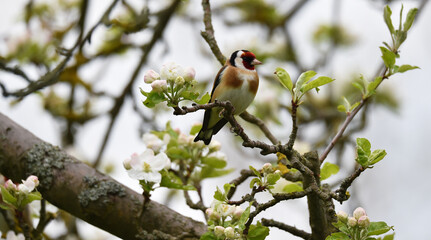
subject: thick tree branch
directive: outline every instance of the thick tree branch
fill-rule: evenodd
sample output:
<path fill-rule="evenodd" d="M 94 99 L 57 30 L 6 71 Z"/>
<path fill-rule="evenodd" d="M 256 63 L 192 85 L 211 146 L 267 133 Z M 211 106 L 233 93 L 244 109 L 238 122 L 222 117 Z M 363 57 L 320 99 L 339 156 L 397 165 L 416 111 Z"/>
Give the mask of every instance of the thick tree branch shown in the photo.
<path fill-rule="evenodd" d="M 202 223 L 195 221 L 153 201 L 150 202 L 144 214 L 140 217 L 143 200 L 143 196 L 133 191 L 112 179 L 70 156 L 60 149 L 41 140 L 2 114 L 0 114 L 0 172 L 7 177 L 17 182 L 32 174 L 39 177 L 40 183 L 39 190 L 42 194 L 43 198 L 58 207 L 82 219 L 123 239 L 139 239 L 139 229 L 145 230 L 148 234 L 156 230 L 174 236 L 179 236 L 185 233 L 195 239 L 206 231 L 206 226 Z"/>

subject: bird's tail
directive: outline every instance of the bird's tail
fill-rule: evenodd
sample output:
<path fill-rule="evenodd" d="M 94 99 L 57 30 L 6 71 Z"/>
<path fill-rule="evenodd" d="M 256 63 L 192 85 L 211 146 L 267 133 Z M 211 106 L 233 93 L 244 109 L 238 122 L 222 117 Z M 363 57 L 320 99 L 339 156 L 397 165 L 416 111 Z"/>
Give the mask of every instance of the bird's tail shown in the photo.
<path fill-rule="evenodd" d="M 197 136 L 195 137 L 194 142 L 201 140 L 206 144 L 204 145 L 208 145 L 211 141 L 213 134 L 212 135 L 213 131 L 212 129 L 206 129 L 208 130 L 201 129 Z"/>

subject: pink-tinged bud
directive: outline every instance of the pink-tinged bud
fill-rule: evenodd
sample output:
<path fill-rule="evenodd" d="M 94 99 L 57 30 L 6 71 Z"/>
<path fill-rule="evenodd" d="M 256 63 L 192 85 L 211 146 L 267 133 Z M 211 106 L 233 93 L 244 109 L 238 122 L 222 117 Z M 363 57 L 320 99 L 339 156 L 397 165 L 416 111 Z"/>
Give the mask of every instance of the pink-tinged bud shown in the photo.
<path fill-rule="evenodd" d="M 4 185 L 7 190 L 17 190 L 17 188 L 16 184 L 13 183 L 12 180 L 11 181 L 10 179 L 6 181 Z"/>
<path fill-rule="evenodd" d="M 342 222 L 346 223 L 348 218 L 348 214 L 347 213 L 343 211 L 339 211 L 337 214 L 338 219 Z"/>
<path fill-rule="evenodd" d="M 348 226 L 353 227 L 355 227 L 357 224 L 357 220 L 353 217 L 349 217 L 347 221 Z"/>
<path fill-rule="evenodd" d="M 155 81 L 155 80 L 159 80 L 160 79 L 160 75 L 156 72 L 153 70 L 149 70 L 145 73 L 144 77 L 144 81 L 149 84 Z"/>
<path fill-rule="evenodd" d="M 235 219 L 239 219 L 244 211 L 240 206 L 236 206 L 235 209 L 234 213 L 233 214 L 233 218 Z"/>
<path fill-rule="evenodd" d="M 266 163 L 262 166 L 264 167 L 262 168 L 265 173 L 272 173 L 273 171 L 273 169 L 272 164 L 268 163 Z"/>
<path fill-rule="evenodd" d="M 366 213 L 364 209 L 360 207 L 359 207 L 355 209 L 353 213 L 353 216 L 357 221 L 360 217 L 365 216 L 366 216 Z"/>
<path fill-rule="evenodd" d="M 230 227 L 226 227 L 228 228 L 225 228 L 224 233 L 226 237 L 226 238 L 231 239 L 233 239 L 235 236 L 235 232 L 234 228 Z"/>
<path fill-rule="evenodd" d="M 167 90 L 167 84 L 166 80 L 155 80 L 155 81 L 151 83 L 151 86 L 154 92 L 162 92 L 166 90 Z"/>
<path fill-rule="evenodd" d="M 184 78 L 180 76 L 179 76 L 175 79 L 175 83 L 177 86 L 181 86 L 184 85 L 185 81 L 186 82 Z"/>
<path fill-rule="evenodd" d="M 222 226 L 215 226 L 214 231 L 215 235 L 218 237 L 220 237 L 224 235 L 225 228 Z"/>
<path fill-rule="evenodd" d="M 123 162 L 123 165 L 126 170 L 130 170 L 132 167 L 131 165 L 132 159 L 128 158 L 129 159 L 125 159 Z"/>
<path fill-rule="evenodd" d="M 212 208 L 207 208 L 205 212 L 208 217 L 212 215 L 213 211 L 214 212 Z"/>
<path fill-rule="evenodd" d="M 370 220 L 368 216 L 364 215 L 365 216 L 361 216 L 358 220 L 358 225 L 363 228 L 367 228 L 370 224 Z"/>
<path fill-rule="evenodd" d="M 184 69 L 184 76 L 183 76 L 185 81 L 188 82 L 192 81 L 195 77 L 196 72 L 194 68 L 192 67 L 188 67 Z"/>

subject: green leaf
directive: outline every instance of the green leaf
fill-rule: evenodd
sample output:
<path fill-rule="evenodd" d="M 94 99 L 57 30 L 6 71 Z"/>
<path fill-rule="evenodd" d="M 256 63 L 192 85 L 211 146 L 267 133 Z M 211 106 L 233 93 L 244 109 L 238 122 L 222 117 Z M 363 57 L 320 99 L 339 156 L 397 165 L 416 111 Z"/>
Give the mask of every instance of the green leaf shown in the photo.
<path fill-rule="evenodd" d="M 217 238 L 214 233 L 209 231 L 209 232 L 204 233 L 200 238 L 200 240 L 217 240 Z"/>
<path fill-rule="evenodd" d="M 224 202 L 226 200 L 225 196 L 218 187 L 217 188 L 216 193 L 215 191 L 213 198 L 214 196 L 214 199 Z"/>
<path fill-rule="evenodd" d="M 260 172 L 255 169 L 255 168 L 250 165 L 249 168 L 252 172 L 253 170 L 253 172 L 256 176 L 261 177 L 261 176 Z"/>
<path fill-rule="evenodd" d="M 238 221 L 238 227 L 242 230 L 246 229 L 245 228 L 245 224 L 247 221 L 249 217 L 250 213 L 250 209 L 251 203 L 250 206 L 247 207 L 241 215 L 240 219 Z"/>
<path fill-rule="evenodd" d="M 407 15 L 406 21 L 404 23 L 403 27 L 403 31 L 407 32 L 411 27 L 413 23 L 418 10 L 417 8 L 412 8 L 414 9 L 410 9 Z"/>
<path fill-rule="evenodd" d="M 301 96 L 300 93 L 303 85 L 307 82 L 313 77 L 316 75 L 316 72 L 312 71 L 309 71 L 302 73 L 299 77 L 295 85 L 295 87 L 294 94 L 297 99 L 295 100 L 299 100 L 300 96 Z"/>
<path fill-rule="evenodd" d="M 188 184 L 186 185 L 184 185 L 181 180 L 181 179 L 172 172 L 170 172 L 165 170 L 161 172 L 162 176 L 162 180 L 161 181 L 160 186 L 165 187 L 172 189 L 189 190 L 195 190 L 197 189 L 193 186 Z"/>
<path fill-rule="evenodd" d="M 348 235 L 350 232 L 349 228 L 346 223 L 342 222 L 339 220 L 336 222 L 332 223 L 333 225 L 334 226 L 339 230 L 344 233 Z"/>
<path fill-rule="evenodd" d="M 267 180 L 267 184 L 269 185 L 273 185 L 280 179 L 280 175 L 275 173 L 271 173 L 266 176 Z"/>
<path fill-rule="evenodd" d="M 189 91 L 183 91 L 180 93 L 180 97 L 185 98 L 183 99 L 194 101 L 198 98 L 199 94 L 199 92 Z"/>
<path fill-rule="evenodd" d="M 196 134 L 201 130 L 202 126 L 202 124 L 195 124 L 197 125 L 193 125 L 191 129 L 189 134 L 191 135 L 195 135 Z"/>
<path fill-rule="evenodd" d="M 393 227 L 388 226 L 385 222 L 381 221 L 379 222 L 371 222 L 369 227 L 368 228 L 368 232 L 367 236 L 370 236 L 383 234 L 387 232 L 393 228 Z"/>
<path fill-rule="evenodd" d="M 325 162 L 321 170 L 320 176 L 322 181 L 328 178 L 332 175 L 337 174 L 339 170 L 339 168 L 336 164 L 328 163 L 330 162 Z"/>
<path fill-rule="evenodd" d="M 387 5 L 386 4 L 384 11 L 384 20 L 391 34 L 395 34 L 393 33 L 395 32 L 394 27 L 392 23 L 391 16 L 392 12 L 389 6 Z"/>
<path fill-rule="evenodd" d="M 371 96 L 371 95 L 375 94 L 375 89 L 379 86 L 383 79 L 379 76 L 374 79 L 374 81 L 369 83 L 367 89 L 367 97 Z"/>
<path fill-rule="evenodd" d="M 293 84 L 289 74 L 288 75 L 287 71 L 282 68 L 278 67 L 277 66 L 275 73 L 277 77 L 281 84 L 291 92 L 292 92 Z"/>
<path fill-rule="evenodd" d="M 356 160 L 361 166 L 366 167 L 367 167 L 368 160 L 371 153 L 371 145 L 369 141 L 365 138 L 357 138 L 357 156 Z"/>
<path fill-rule="evenodd" d="M 337 233 L 333 233 L 329 236 L 325 238 L 327 239 L 324 240 L 350 240 L 350 237 L 344 233 L 342 232 L 335 232 Z"/>
<path fill-rule="evenodd" d="M 236 187 L 235 186 L 234 184 L 227 183 L 223 185 L 224 190 L 226 194 L 229 192 L 232 187 Z"/>
<path fill-rule="evenodd" d="M 41 194 L 38 192 L 32 192 L 28 194 L 27 195 L 22 201 L 20 205 L 21 205 L 20 208 L 22 208 L 29 204 L 30 203 L 36 200 L 41 200 L 42 198 Z"/>
<path fill-rule="evenodd" d="M 269 228 L 265 226 L 263 226 L 259 221 L 255 224 L 257 225 L 252 225 L 250 226 L 247 238 L 249 240 L 264 240 L 269 234 Z"/>
<path fill-rule="evenodd" d="M 357 81 L 353 82 L 352 81 L 352 85 L 356 88 L 360 90 L 362 94 L 365 94 L 365 90 L 363 85 L 359 82 L 355 82 Z"/>
<path fill-rule="evenodd" d="M 147 94 L 147 98 L 146 99 L 143 103 L 146 107 L 153 108 L 155 105 L 164 101 L 167 100 L 167 99 L 163 93 L 155 92 L 152 91 Z"/>
<path fill-rule="evenodd" d="M 316 79 L 311 81 L 308 83 L 304 84 L 301 88 L 301 92 L 305 93 L 312 89 L 316 88 L 317 89 L 319 87 L 329 83 L 336 80 L 329 77 L 323 76 L 321 76 Z"/>
<path fill-rule="evenodd" d="M 380 47 L 380 49 L 382 53 L 382 58 L 386 67 L 388 67 L 390 70 L 394 66 L 396 57 L 396 54 L 390 50 L 384 47 Z"/>
<path fill-rule="evenodd" d="M 385 150 L 379 149 L 378 150 L 374 150 L 371 154 L 368 161 L 368 165 L 372 165 L 382 160 L 387 154 Z"/>
<path fill-rule="evenodd" d="M 402 73 L 406 72 L 407 71 L 415 69 L 419 69 L 419 67 L 415 66 L 408 65 L 406 64 L 407 65 L 402 65 L 399 67 L 397 72 Z"/>
<path fill-rule="evenodd" d="M 393 240 L 394 238 L 395 233 L 394 233 L 384 236 L 382 240 Z"/>
<path fill-rule="evenodd" d="M 290 193 L 295 192 L 299 192 L 303 191 L 302 183 L 300 182 L 292 182 L 288 181 L 288 182 L 283 188 L 283 192 Z"/>
<path fill-rule="evenodd" d="M 250 182 L 250 188 L 254 188 L 253 187 L 257 182 L 257 185 L 261 185 L 261 180 L 258 178 L 253 178 Z"/>
<path fill-rule="evenodd" d="M 171 159 L 189 159 L 191 157 L 189 153 L 186 149 L 178 147 L 169 147 L 166 152 L 167 156 Z"/>
<path fill-rule="evenodd" d="M 219 169 L 226 167 L 227 163 L 225 160 L 215 157 L 205 157 L 201 159 L 201 161 L 202 163 L 209 166 L 210 167 L 217 168 L 221 168 Z"/>
<path fill-rule="evenodd" d="M 199 100 L 196 100 L 196 103 L 199 104 L 204 104 L 208 103 L 211 97 L 207 91 L 206 94 L 202 96 Z"/>
<path fill-rule="evenodd" d="M 343 105 L 338 105 L 337 108 L 338 111 L 341 112 L 346 112 L 346 107 Z"/>
<path fill-rule="evenodd" d="M 207 178 L 211 178 L 218 177 L 231 173 L 234 169 L 217 169 L 207 166 L 203 166 L 200 175 L 201 179 Z"/>
<path fill-rule="evenodd" d="M 17 202 L 17 199 L 2 185 L 0 185 L 1 189 L 1 196 L 4 202 L 12 205 L 15 206 Z"/>

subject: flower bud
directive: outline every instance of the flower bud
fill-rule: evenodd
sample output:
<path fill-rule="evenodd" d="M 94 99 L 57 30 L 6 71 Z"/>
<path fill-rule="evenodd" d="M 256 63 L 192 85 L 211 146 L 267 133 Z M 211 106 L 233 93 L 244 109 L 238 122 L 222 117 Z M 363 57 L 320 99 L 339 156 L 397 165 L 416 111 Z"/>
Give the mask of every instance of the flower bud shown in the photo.
<path fill-rule="evenodd" d="M 282 174 L 280 170 L 278 169 L 273 173 L 280 175 L 281 177 Z"/>
<path fill-rule="evenodd" d="M 346 223 L 348 218 L 348 214 L 347 213 L 343 211 L 339 211 L 337 214 L 338 219 L 342 222 Z"/>
<path fill-rule="evenodd" d="M 212 208 L 207 208 L 205 211 L 206 214 L 209 218 L 213 213 L 214 212 Z"/>
<path fill-rule="evenodd" d="M 151 69 L 152 70 L 149 70 L 145 73 L 144 78 L 145 83 L 148 83 L 149 84 L 155 81 L 155 80 L 159 80 L 160 79 L 160 75 L 158 73 Z"/>
<path fill-rule="evenodd" d="M 11 181 L 13 180 L 8 179 L 5 183 L 4 185 L 7 190 L 17 190 L 17 188 L 16 184 Z"/>
<path fill-rule="evenodd" d="M 235 219 L 239 219 L 244 211 L 240 206 L 236 206 L 235 209 L 235 211 L 233 213 L 233 218 Z"/>
<path fill-rule="evenodd" d="M 358 219 L 358 225 L 363 228 L 367 228 L 370 224 L 370 220 L 368 216 L 366 215 L 362 216 Z"/>
<path fill-rule="evenodd" d="M 131 164 L 131 160 L 129 157 L 127 160 L 126 158 L 123 162 L 123 166 L 126 170 L 130 170 L 132 168 Z"/>
<path fill-rule="evenodd" d="M 175 80 L 175 84 L 179 86 L 185 85 L 183 84 L 186 82 L 184 78 L 180 76 L 178 76 Z"/>
<path fill-rule="evenodd" d="M 155 81 L 151 83 L 151 86 L 154 92 L 162 92 L 166 90 L 167 90 L 167 84 L 166 80 L 155 80 Z"/>
<path fill-rule="evenodd" d="M 191 81 L 195 78 L 195 73 L 196 75 L 195 69 L 192 67 L 186 67 L 184 70 L 184 76 L 183 76 L 186 82 L 190 82 Z"/>
<path fill-rule="evenodd" d="M 39 185 L 39 181 L 37 176 L 31 175 L 24 181 L 23 180 L 23 184 L 27 186 L 28 187 L 33 189 Z"/>
<path fill-rule="evenodd" d="M 366 213 L 364 209 L 360 207 L 359 207 L 355 209 L 353 213 L 353 216 L 357 221 L 360 217 L 365 216 L 366 216 Z"/>
<path fill-rule="evenodd" d="M 225 228 L 222 226 L 215 226 L 214 231 L 215 235 L 218 237 L 220 237 L 224 235 Z"/>
<path fill-rule="evenodd" d="M 266 163 L 262 166 L 264 167 L 262 168 L 265 173 L 272 173 L 273 171 L 273 169 L 272 164 L 268 163 Z"/>
<path fill-rule="evenodd" d="M 208 145 L 210 151 L 212 152 L 219 151 L 221 148 L 221 143 L 219 141 L 213 140 L 212 140 L 209 145 L 209 147 Z"/>
<path fill-rule="evenodd" d="M 230 227 L 226 227 L 228 228 L 225 228 L 224 233 L 226 237 L 226 238 L 231 239 L 233 239 L 235 236 L 235 232 L 234 228 Z"/>
<path fill-rule="evenodd" d="M 347 221 L 348 226 L 353 227 L 355 227 L 357 224 L 357 220 L 353 217 L 349 217 Z"/>

